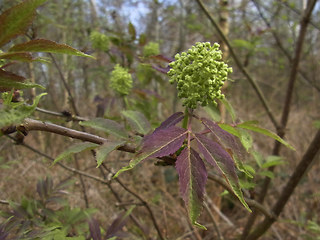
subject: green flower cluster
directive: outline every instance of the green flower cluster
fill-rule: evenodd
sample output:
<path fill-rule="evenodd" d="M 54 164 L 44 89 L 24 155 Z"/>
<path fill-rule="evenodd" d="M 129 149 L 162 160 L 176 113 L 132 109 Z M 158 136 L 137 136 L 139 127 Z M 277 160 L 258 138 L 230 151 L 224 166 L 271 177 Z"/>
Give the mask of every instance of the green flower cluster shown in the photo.
<path fill-rule="evenodd" d="M 90 35 L 90 40 L 92 43 L 92 45 L 93 49 L 105 51 L 108 51 L 109 49 L 109 40 L 108 36 L 97 31 L 93 31 Z"/>
<path fill-rule="evenodd" d="M 198 102 L 204 107 L 210 103 L 217 104 L 215 99 L 222 99 L 225 97 L 221 92 L 221 88 L 227 79 L 227 75 L 232 72 L 232 68 L 228 67 L 229 66 L 222 61 L 222 53 L 219 49 L 220 45 L 216 42 L 212 47 L 209 42 L 203 43 L 198 42 L 198 43 L 186 52 L 180 54 L 176 54 L 175 61 L 170 63 L 171 70 L 167 73 L 170 77 L 170 83 L 177 83 L 178 95 L 179 98 L 183 98 L 183 105 L 189 108 L 196 109 Z"/>
<path fill-rule="evenodd" d="M 123 96 L 128 95 L 130 92 L 132 88 L 133 82 L 132 77 L 130 73 L 128 73 L 128 69 L 125 69 L 118 64 L 113 68 L 115 69 L 111 72 L 110 85 L 111 89 L 112 89 L 117 93 Z"/>
<path fill-rule="evenodd" d="M 155 55 L 158 55 L 160 52 L 159 47 L 159 43 L 153 42 L 149 42 L 148 44 L 144 46 L 143 53 L 144 56 L 147 57 Z"/>

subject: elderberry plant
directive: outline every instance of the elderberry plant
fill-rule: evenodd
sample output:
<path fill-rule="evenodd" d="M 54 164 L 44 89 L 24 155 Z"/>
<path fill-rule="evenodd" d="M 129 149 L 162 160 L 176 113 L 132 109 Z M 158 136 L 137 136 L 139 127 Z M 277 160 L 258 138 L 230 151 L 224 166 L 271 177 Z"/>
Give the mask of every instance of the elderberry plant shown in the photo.
<path fill-rule="evenodd" d="M 207 170 L 203 160 L 204 159 L 211 165 L 218 168 L 232 188 L 235 194 L 246 208 L 250 211 L 248 206 L 243 197 L 235 168 L 243 169 L 241 161 L 245 155 L 240 142 L 236 137 L 219 127 L 217 123 L 204 118 L 200 118 L 193 114 L 193 110 L 196 109 L 199 102 L 203 107 L 211 102 L 215 103 L 215 99 L 220 99 L 224 97 L 220 90 L 228 75 L 232 70 L 222 60 L 222 54 L 217 43 L 212 46 L 208 43 L 197 43 L 191 49 L 175 56 L 175 61 L 169 64 L 172 68 L 168 73 L 171 83 L 177 82 L 178 94 L 179 98 L 183 98 L 183 104 L 186 108 L 185 115 L 181 112 L 175 113 L 162 123 L 152 134 L 145 136 L 141 149 L 133 158 L 127 166 L 119 170 L 115 177 L 116 177 L 122 172 L 133 168 L 143 160 L 170 156 L 175 159 L 175 164 L 179 177 L 180 191 L 187 207 L 190 219 L 193 224 L 205 230 L 205 227 L 196 222 L 201 212 L 207 178 Z M 192 130 L 191 120 L 193 117 L 202 123 L 206 129 L 207 134 L 197 133 Z M 191 140 L 197 143 L 198 149 L 191 147 Z M 182 128 L 175 125 L 184 119 Z"/>

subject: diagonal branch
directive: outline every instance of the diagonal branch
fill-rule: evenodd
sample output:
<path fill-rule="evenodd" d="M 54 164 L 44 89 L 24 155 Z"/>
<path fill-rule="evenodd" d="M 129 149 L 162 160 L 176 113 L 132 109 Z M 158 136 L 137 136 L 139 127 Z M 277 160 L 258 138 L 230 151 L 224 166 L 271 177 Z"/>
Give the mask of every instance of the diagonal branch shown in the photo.
<path fill-rule="evenodd" d="M 258 97 L 266 111 L 271 121 L 276 129 L 280 127 L 277 122 L 274 115 L 269 106 L 260 88 L 256 82 L 244 67 L 234 51 L 228 39 L 222 31 L 203 3 L 202 0 L 196 0 L 202 10 L 208 18 L 216 30 L 223 41 L 224 42 L 225 42 L 228 47 L 230 54 L 234 60 L 237 66 L 242 73 L 247 79 L 252 86 L 258 96 Z"/>

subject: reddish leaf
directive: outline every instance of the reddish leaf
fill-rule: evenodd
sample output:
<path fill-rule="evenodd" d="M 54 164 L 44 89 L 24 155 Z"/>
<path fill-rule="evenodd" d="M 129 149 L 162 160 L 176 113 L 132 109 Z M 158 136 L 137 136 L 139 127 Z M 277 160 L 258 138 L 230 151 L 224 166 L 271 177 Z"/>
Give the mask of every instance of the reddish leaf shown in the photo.
<path fill-rule="evenodd" d="M 5 71 L 0 68 L 0 92 L 4 91 L 8 91 L 12 89 L 13 88 L 17 89 L 21 89 L 37 87 L 43 88 L 43 87 L 37 84 L 29 83 L 24 83 L 23 81 L 27 80 L 23 77 L 7 71 Z"/>
<path fill-rule="evenodd" d="M 226 151 L 226 150 L 217 143 L 209 139 L 205 136 L 200 134 L 196 134 L 194 135 L 198 145 L 200 151 L 209 163 L 214 166 L 218 166 L 219 169 L 223 174 L 229 184 L 232 188 L 235 194 L 239 199 L 244 206 L 250 211 L 248 206 L 244 199 L 236 172 L 235 164 L 233 160 L 230 155 Z"/>
<path fill-rule="evenodd" d="M 19 35 L 23 35 L 26 31 L 32 22 L 36 12 L 36 8 L 43 4 L 47 0 L 27 0 L 3 12 L 0 16 L 0 47 L 7 43 Z"/>
<path fill-rule="evenodd" d="M 118 171 L 114 177 L 117 177 L 120 173 L 131 169 L 135 167 L 139 163 L 143 160 L 153 158 L 167 156 L 176 152 L 182 145 L 186 137 L 187 131 L 186 129 L 181 128 L 174 126 L 168 128 L 153 132 L 152 134 L 145 137 L 143 143 L 142 147 L 138 154 L 130 161 L 129 166 L 124 167 Z"/>
<path fill-rule="evenodd" d="M 155 55 L 157 56 L 152 56 L 151 58 L 166 62 L 170 63 L 170 62 L 174 61 L 174 59 L 169 57 L 167 57 L 163 55 Z"/>
<path fill-rule="evenodd" d="M 105 239 L 109 239 L 116 236 L 119 236 L 128 219 L 128 218 L 135 207 L 135 206 L 130 207 L 127 211 L 122 213 L 115 219 L 107 230 Z"/>
<path fill-rule="evenodd" d="M 161 123 L 161 124 L 155 131 L 155 132 L 161 130 L 161 129 L 165 129 L 175 125 L 181 121 L 184 117 L 183 113 L 181 112 L 177 112 L 171 115 L 171 116 Z"/>
<path fill-rule="evenodd" d="M 18 61 L 31 62 L 34 60 L 31 54 L 29 53 L 24 52 L 20 52 L 18 53 L 4 53 L 0 54 L 0 59 L 14 60 Z"/>
<path fill-rule="evenodd" d="M 102 238 L 101 239 L 101 234 L 100 227 L 98 222 L 95 218 L 91 218 L 89 221 L 89 225 L 90 235 L 93 240 L 101 240 Z"/>
<path fill-rule="evenodd" d="M 50 40 L 44 39 L 36 39 L 20 44 L 18 44 L 9 49 L 9 52 L 40 52 L 59 53 L 72 55 L 95 58 L 93 57 L 73 48 L 69 46 L 64 44 L 60 44 Z"/>
<path fill-rule="evenodd" d="M 165 68 L 152 64 L 152 68 L 162 73 L 167 74 L 170 69 L 170 67 L 169 66 Z"/>
<path fill-rule="evenodd" d="M 205 189 L 205 185 L 207 180 L 207 172 L 204 164 L 198 153 L 193 149 L 187 146 L 181 153 L 178 157 L 176 163 L 176 168 L 179 175 L 180 192 L 185 203 L 187 207 L 190 219 L 193 224 L 205 230 L 205 227 L 196 222 L 201 212 Z"/>
<path fill-rule="evenodd" d="M 245 159 L 245 151 L 241 143 L 238 138 L 226 131 L 222 129 L 219 125 L 214 122 L 204 118 L 201 119 L 201 120 L 203 124 L 207 127 L 217 140 L 219 142 L 223 145 L 232 156 L 237 164 L 237 168 L 241 171 L 245 172 L 249 177 L 253 177 L 252 176 L 248 171 L 246 171 L 243 165 L 242 160 Z"/>

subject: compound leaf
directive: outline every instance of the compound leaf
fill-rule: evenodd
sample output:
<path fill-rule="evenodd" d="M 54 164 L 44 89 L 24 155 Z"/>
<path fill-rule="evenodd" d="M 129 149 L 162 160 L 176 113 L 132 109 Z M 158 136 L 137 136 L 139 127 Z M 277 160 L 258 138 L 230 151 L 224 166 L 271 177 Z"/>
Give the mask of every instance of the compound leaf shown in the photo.
<path fill-rule="evenodd" d="M 19 35 L 23 35 L 31 24 L 34 18 L 36 12 L 36 8 L 48 0 L 27 0 L 3 12 L 0 16 L 0 47 L 4 45 Z"/>
<path fill-rule="evenodd" d="M 207 179 L 207 172 L 204 164 L 198 153 L 189 146 L 184 149 L 178 157 L 176 163 L 176 169 L 179 175 L 180 192 L 185 203 L 188 211 L 190 220 L 191 220 L 192 224 L 202 229 L 207 229 L 199 223 L 197 223 L 197 219 L 201 213 L 204 195 L 205 190 L 205 186 Z"/>
<path fill-rule="evenodd" d="M 18 44 L 9 49 L 9 52 L 39 52 L 58 53 L 86 57 L 95 58 L 82 52 L 69 46 L 64 44 L 60 44 L 50 40 L 44 39 L 36 39 L 24 43 Z"/>
<path fill-rule="evenodd" d="M 219 170 L 220 170 L 227 181 L 232 188 L 235 194 L 239 199 L 242 204 L 251 212 L 251 211 L 244 199 L 236 172 L 235 164 L 233 160 L 227 151 L 217 143 L 211 140 L 205 136 L 200 134 L 196 134 L 194 135 L 198 145 L 200 151 L 208 162 L 209 163 L 214 166 L 218 166 Z"/>
<path fill-rule="evenodd" d="M 95 129 L 112 135 L 116 137 L 123 138 L 128 138 L 128 135 L 123 126 L 118 123 L 115 121 L 108 119 L 100 118 L 96 118 L 88 121 L 84 121 L 80 122 L 80 124 L 81 126 L 90 127 Z"/>
<path fill-rule="evenodd" d="M 151 130 L 151 126 L 150 123 L 144 115 L 140 112 L 136 111 L 127 110 L 125 111 L 121 111 L 121 112 L 123 115 L 128 121 L 132 129 L 137 132 L 142 134 L 146 134 Z"/>
<path fill-rule="evenodd" d="M 67 158 L 76 153 L 77 153 L 81 152 L 85 150 L 90 150 L 98 147 L 101 145 L 97 144 L 88 142 L 81 142 L 83 143 L 79 143 L 72 145 L 66 150 L 56 157 L 52 165 L 65 158 Z"/>
<path fill-rule="evenodd" d="M 134 157 L 130 162 L 128 166 L 124 167 L 117 172 L 114 177 L 117 177 L 120 173 L 131 169 L 135 167 L 139 163 L 143 160 L 147 159 L 152 158 L 167 156 L 176 152 L 182 145 L 186 137 L 187 131 L 186 129 L 181 128 L 174 126 L 168 128 L 153 132 L 152 134 L 145 137 L 143 141 L 143 144 L 141 149 Z"/>
<path fill-rule="evenodd" d="M 295 150 L 295 148 L 278 136 L 278 135 L 267 129 L 257 126 L 257 122 L 252 121 L 248 121 L 237 125 L 237 127 L 250 130 L 256 132 L 263 134 L 272 138 L 278 141 L 287 147 L 293 150 Z"/>

